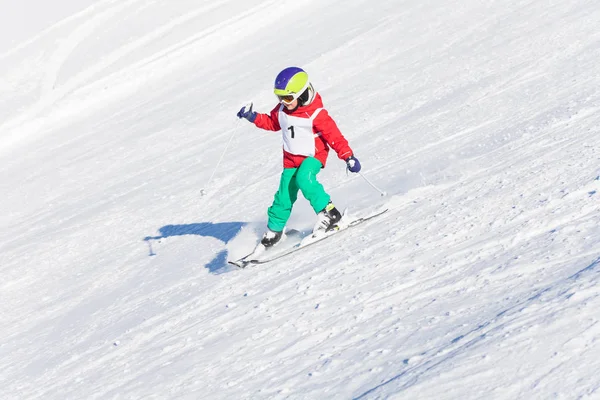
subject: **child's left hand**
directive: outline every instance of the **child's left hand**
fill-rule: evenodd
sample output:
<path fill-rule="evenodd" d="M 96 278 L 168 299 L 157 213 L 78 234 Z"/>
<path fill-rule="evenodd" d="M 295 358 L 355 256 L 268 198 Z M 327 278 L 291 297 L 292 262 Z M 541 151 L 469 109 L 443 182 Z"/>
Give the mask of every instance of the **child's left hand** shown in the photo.
<path fill-rule="evenodd" d="M 361 166 L 359 161 L 356 157 L 352 156 L 351 156 L 345 160 L 347 165 L 347 168 L 350 172 L 357 173 L 361 170 Z"/>

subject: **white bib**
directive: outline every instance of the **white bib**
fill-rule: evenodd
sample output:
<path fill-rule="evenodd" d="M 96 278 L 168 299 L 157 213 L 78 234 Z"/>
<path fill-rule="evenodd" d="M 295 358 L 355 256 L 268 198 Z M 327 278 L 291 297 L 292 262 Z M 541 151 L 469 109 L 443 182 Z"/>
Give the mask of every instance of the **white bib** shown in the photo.
<path fill-rule="evenodd" d="M 278 116 L 280 126 L 282 131 L 283 141 L 283 146 L 285 151 L 292 154 L 306 156 L 315 156 L 315 137 L 320 135 L 313 132 L 313 122 L 323 108 L 318 109 L 308 118 L 303 118 L 289 115 L 283 112 L 284 106 L 281 105 Z"/>

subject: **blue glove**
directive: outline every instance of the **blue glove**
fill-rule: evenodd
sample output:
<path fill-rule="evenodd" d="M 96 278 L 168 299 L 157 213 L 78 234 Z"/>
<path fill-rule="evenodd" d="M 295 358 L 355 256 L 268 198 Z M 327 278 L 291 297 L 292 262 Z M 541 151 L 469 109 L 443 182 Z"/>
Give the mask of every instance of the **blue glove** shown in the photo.
<path fill-rule="evenodd" d="M 361 165 L 358 159 L 353 156 L 351 156 L 345 160 L 347 165 L 347 168 L 350 172 L 357 173 L 361 170 Z"/>
<path fill-rule="evenodd" d="M 257 113 L 252 110 L 253 104 L 254 103 L 248 103 L 247 105 L 241 108 L 237 115 L 238 118 L 244 118 L 248 120 L 249 122 L 253 123 L 256 118 L 257 114 Z"/>

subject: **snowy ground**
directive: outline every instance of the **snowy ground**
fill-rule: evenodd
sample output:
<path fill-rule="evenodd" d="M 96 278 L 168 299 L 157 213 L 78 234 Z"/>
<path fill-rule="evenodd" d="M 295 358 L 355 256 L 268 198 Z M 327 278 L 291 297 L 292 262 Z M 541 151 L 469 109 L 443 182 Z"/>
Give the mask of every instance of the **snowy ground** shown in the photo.
<path fill-rule="evenodd" d="M 299 0 L 295 2 L 222 0 L 217 2 L 116 0 L 29 0 L 4 6 L 0 18 L 0 289 L 0 399 L 231 399 L 235 398 L 354 399 L 600 399 L 600 29 L 600 7 L 592 0 L 334 1 Z M 246 270 L 228 268 L 225 260 L 246 254 L 260 236 L 281 169 L 280 138 L 234 118 L 238 109 L 249 100 L 265 113 L 276 104 L 270 87 L 277 72 L 288 65 L 304 66 L 362 163 L 365 175 L 390 194 L 382 198 L 358 176 L 346 176 L 343 163 L 332 156 L 320 177 L 338 206 L 356 212 L 386 205 L 390 210 L 383 218 L 345 232 L 286 259 Z M 313 225 L 314 214 L 302 198 L 288 227 L 304 229 Z"/>

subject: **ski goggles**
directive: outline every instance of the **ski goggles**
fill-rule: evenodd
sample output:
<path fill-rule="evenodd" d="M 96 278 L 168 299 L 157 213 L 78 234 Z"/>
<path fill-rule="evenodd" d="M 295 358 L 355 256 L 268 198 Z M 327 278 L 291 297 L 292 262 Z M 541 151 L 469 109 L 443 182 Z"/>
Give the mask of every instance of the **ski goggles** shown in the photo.
<path fill-rule="evenodd" d="M 288 104 L 288 105 L 292 103 L 293 101 L 297 99 L 297 96 L 291 95 L 277 95 L 278 99 L 280 103 Z"/>
<path fill-rule="evenodd" d="M 309 81 L 307 81 L 305 85 L 298 91 L 294 93 L 290 93 L 289 91 L 285 94 L 286 90 L 283 90 L 275 89 L 275 93 L 278 98 L 279 102 L 287 105 L 291 104 L 294 100 L 298 99 L 311 85 Z M 281 93 L 276 93 L 279 91 Z"/>

